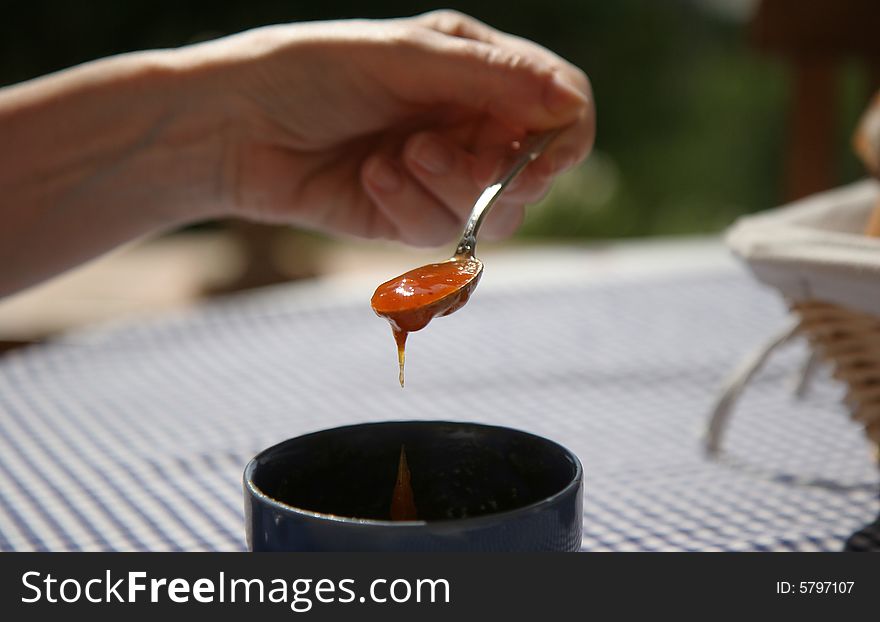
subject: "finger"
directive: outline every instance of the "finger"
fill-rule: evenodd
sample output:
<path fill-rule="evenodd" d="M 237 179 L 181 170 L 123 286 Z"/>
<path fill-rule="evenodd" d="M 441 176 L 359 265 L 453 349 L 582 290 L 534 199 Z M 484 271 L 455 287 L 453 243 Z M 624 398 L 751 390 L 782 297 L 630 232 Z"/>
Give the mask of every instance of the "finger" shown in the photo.
<path fill-rule="evenodd" d="M 448 211 L 456 217 L 459 224 L 463 224 L 481 191 L 474 178 L 472 171 L 474 156 L 450 140 L 434 132 L 420 132 L 409 138 L 403 148 L 403 161 L 408 170 L 426 191 L 447 207 Z"/>
<path fill-rule="evenodd" d="M 378 75 L 393 75 L 395 91 L 407 103 L 423 106 L 434 106 L 440 103 L 466 107 L 499 118 L 514 127 L 537 130 L 559 127 L 574 122 L 589 106 L 588 96 L 560 71 L 560 67 L 546 62 L 542 58 L 480 41 L 452 37 L 426 29 L 397 46 L 392 60 L 383 57 L 382 65 L 374 68 Z M 406 63 L 406 67 L 389 68 L 388 62 Z"/>
<path fill-rule="evenodd" d="M 528 204 L 537 203 L 547 195 L 552 184 L 552 178 L 544 176 L 526 168 L 503 194 L 498 204 L 487 218 L 483 228 L 483 234 L 486 239 L 493 240 L 503 239 L 512 235 L 522 224 Z"/>
<path fill-rule="evenodd" d="M 554 177 L 576 166 L 584 160 L 591 150 L 594 139 L 594 127 L 591 120 L 584 118 L 566 128 L 550 143 L 546 149 L 534 162 L 530 163 L 518 180 L 521 184 L 524 179 L 530 179 L 534 185 L 543 180 L 548 186 Z M 475 156 L 473 169 L 476 181 L 481 185 L 493 184 L 510 164 L 516 153 L 511 145 L 504 148 L 492 147 L 480 150 Z M 533 199 L 524 197 L 527 203 Z"/>
<path fill-rule="evenodd" d="M 539 59 L 559 73 L 560 77 L 573 86 L 583 95 L 588 104 L 574 116 L 569 126 L 544 154 L 542 164 L 535 163 L 548 174 L 555 174 L 571 168 L 583 160 L 591 150 L 595 137 L 595 113 L 590 81 L 582 70 L 545 48 L 529 40 L 502 32 L 464 14 L 449 10 L 432 11 L 416 18 L 437 31 L 456 37 L 470 39 L 492 45 L 514 55 Z M 484 166 L 483 170 L 490 170 L 492 166 Z"/>
<path fill-rule="evenodd" d="M 504 193 L 503 198 L 510 202 L 521 204 L 532 204 L 541 200 L 548 192 L 552 184 L 553 176 L 549 176 L 536 169 L 530 165 L 513 181 Z"/>
<path fill-rule="evenodd" d="M 403 160 L 410 174 L 430 193 L 463 223 L 469 214 L 474 203 L 487 184 L 479 184 L 473 172 L 474 156 L 447 138 L 434 132 L 420 132 L 409 138 L 403 149 Z M 550 178 L 526 168 L 504 193 L 501 198 L 510 203 L 523 204 L 537 201 L 546 193 L 551 182 Z"/>
<path fill-rule="evenodd" d="M 401 240 L 401 235 L 399 229 L 395 224 L 376 204 L 376 203 L 369 195 L 365 194 L 362 199 L 366 204 L 362 209 L 369 214 L 369 221 L 367 225 L 363 230 L 367 233 L 359 234 L 367 239 L 382 240 Z"/>
<path fill-rule="evenodd" d="M 472 171 L 473 156 L 450 140 L 434 132 L 424 132 L 413 135 L 406 143 L 403 149 L 403 160 L 408 170 L 415 179 L 453 214 L 457 216 L 460 225 L 464 223 L 483 187 L 477 184 Z M 551 180 L 526 169 L 504 193 L 484 224 L 484 235 L 496 238 L 509 236 L 522 222 L 522 204 L 539 200 L 548 190 Z"/>
<path fill-rule="evenodd" d="M 533 171 L 541 175 L 551 177 L 571 169 L 581 163 L 591 151 L 595 138 L 595 124 L 593 111 L 589 110 L 586 114 L 561 132 L 559 136 L 550 144 L 546 150 L 532 165 Z"/>
<path fill-rule="evenodd" d="M 445 9 L 440 9 L 418 16 L 414 19 L 439 32 L 452 36 L 514 47 L 542 57 L 551 62 L 569 63 L 546 48 L 526 39 L 500 31 L 477 19 L 455 10 Z"/>
<path fill-rule="evenodd" d="M 436 246 L 450 241 L 459 231 L 459 223 L 449 210 L 416 182 L 390 154 L 381 152 L 367 158 L 362 166 L 361 178 L 365 191 L 380 212 L 393 224 L 399 235 L 401 241 L 418 246 Z"/>
<path fill-rule="evenodd" d="M 586 95 L 592 96 L 589 80 L 584 72 L 574 65 L 550 50 L 530 40 L 497 30 L 489 25 L 463 13 L 454 10 L 442 9 L 423 14 L 414 19 L 437 31 L 451 36 L 479 41 L 512 50 L 524 55 L 540 58 L 549 65 L 554 66 L 563 73 Z"/>
<path fill-rule="evenodd" d="M 494 208 L 487 217 L 480 234 L 482 238 L 491 241 L 501 240 L 509 237 L 515 233 L 522 223 L 524 218 L 525 208 L 523 204 L 515 201 L 508 200 L 501 200 Z"/>
<path fill-rule="evenodd" d="M 477 153 L 491 149 L 502 155 L 510 151 L 512 144 L 525 138 L 528 134 L 521 128 L 517 128 L 490 116 L 471 116 L 462 123 L 443 126 L 438 125 L 430 129 L 445 139 L 459 145 L 471 153 Z"/>

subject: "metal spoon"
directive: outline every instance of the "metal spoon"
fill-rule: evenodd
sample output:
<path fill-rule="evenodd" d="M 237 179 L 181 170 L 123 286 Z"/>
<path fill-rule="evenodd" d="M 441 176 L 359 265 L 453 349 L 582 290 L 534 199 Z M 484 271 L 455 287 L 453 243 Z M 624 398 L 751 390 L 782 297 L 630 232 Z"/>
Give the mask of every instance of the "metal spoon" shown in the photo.
<path fill-rule="evenodd" d="M 538 157 L 562 130 L 558 129 L 531 136 L 519 146 L 521 152 L 503 176 L 483 191 L 475 203 L 453 257 L 444 262 L 426 265 L 403 274 L 380 285 L 373 294 L 371 305 L 375 313 L 389 321 L 398 347 L 399 375 L 400 385 L 404 385 L 404 354 L 406 338 L 409 332 L 420 330 L 435 317 L 449 315 L 464 305 L 481 277 L 483 265 L 475 256 L 476 241 L 479 230 L 490 210 L 502 193 L 532 161 Z"/>
<path fill-rule="evenodd" d="M 475 259 L 476 238 L 480 228 L 491 208 L 506 188 L 514 181 L 527 165 L 539 157 L 561 130 L 556 129 L 542 133 L 533 135 L 525 140 L 520 146 L 521 153 L 508 170 L 499 180 L 485 189 L 478 198 L 473 207 L 454 255 L 452 259 L 457 260 Z"/>

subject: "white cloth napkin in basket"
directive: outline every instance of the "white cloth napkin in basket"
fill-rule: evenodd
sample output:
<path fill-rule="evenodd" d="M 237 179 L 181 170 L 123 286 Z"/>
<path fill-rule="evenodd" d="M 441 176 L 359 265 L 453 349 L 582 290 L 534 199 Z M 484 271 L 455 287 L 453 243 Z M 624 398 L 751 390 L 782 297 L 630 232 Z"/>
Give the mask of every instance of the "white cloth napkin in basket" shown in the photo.
<path fill-rule="evenodd" d="M 759 280 L 776 288 L 790 301 L 817 300 L 880 316 L 880 239 L 863 235 L 870 213 L 880 197 L 880 184 L 873 180 L 867 180 L 806 198 L 769 212 L 741 217 L 727 233 L 726 241 L 730 248 L 746 262 Z"/>

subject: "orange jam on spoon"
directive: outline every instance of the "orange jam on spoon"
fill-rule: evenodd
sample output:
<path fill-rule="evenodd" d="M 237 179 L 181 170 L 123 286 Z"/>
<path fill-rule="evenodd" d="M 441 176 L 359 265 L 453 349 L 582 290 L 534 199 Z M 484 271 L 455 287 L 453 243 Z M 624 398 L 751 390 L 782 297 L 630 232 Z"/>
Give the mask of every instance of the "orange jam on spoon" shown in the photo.
<path fill-rule="evenodd" d="M 482 263 L 474 256 L 478 230 L 490 210 L 506 187 L 551 143 L 562 129 L 558 128 L 534 135 L 526 141 L 515 146 L 519 154 L 504 175 L 496 182 L 487 187 L 476 200 L 453 257 L 447 261 L 425 265 L 405 273 L 379 286 L 371 298 L 371 305 L 376 314 L 390 322 L 398 350 L 400 386 L 404 385 L 405 344 L 408 333 L 422 329 L 435 317 L 448 315 L 464 305 L 478 282 L 483 268 Z"/>
<path fill-rule="evenodd" d="M 455 257 L 447 261 L 426 265 L 407 272 L 380 285 L 372 296 L 371 305 L 376 314 L 387 319 L 391 325 L 398 352 L 400 386 L 404 386 L 405 345 L 408 333 L 423 329 L 433 318 L 451 314 L 463 306 L 476 286 L 482 273 L 482 262 L 472 257 L 459 258 Z"/>

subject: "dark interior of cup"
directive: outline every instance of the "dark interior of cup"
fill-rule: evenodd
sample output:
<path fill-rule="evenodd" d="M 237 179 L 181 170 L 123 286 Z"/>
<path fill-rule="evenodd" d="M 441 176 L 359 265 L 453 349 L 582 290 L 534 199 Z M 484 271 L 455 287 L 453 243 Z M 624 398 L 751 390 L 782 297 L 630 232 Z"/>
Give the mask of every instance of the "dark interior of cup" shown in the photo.
<path fill-rule="evenodd" d="M 511 429 L 462 423 L 432 422 L 392 422 L 338 428 L 293 439 L 268 450 L 258 457 L 252 481 L 265 494 L 285 504 L 301 509 L 351 518 L 389 520 L 390 505 L 397 476 L 401 445 L 405 448 L 411 475 L 412 488 L 419 520 L 432 521 L 467 518 L 520 508 L 554 495 L 571 483 L 577 472 L 577 464 L 562 447 L 546 439 Z"/>

